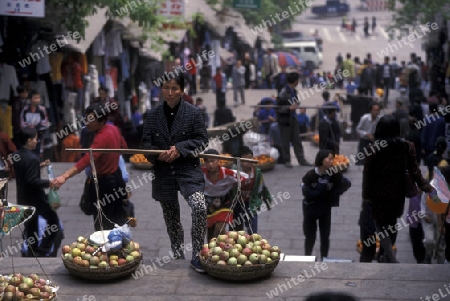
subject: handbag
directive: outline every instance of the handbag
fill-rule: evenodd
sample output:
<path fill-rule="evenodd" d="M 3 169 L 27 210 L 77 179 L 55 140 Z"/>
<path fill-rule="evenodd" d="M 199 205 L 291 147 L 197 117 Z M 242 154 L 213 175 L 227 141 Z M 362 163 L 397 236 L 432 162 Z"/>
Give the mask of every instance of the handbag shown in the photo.
<path fill-rule="evenodd" d="M 91 193 L 90 194 L 91 188 L 92 183 L 93 185 L 93 180 L 92 175 L 89 175 L 86 179 L 84 186 L 83 194 L 82 194 L 79 205 L 81 210 L 87 215 L 93 215 L 93 210 L 92 206 Z"/>
<path fill-rule="evenodd" d="M 407 168 L 407 157 L 405 160 L 405 195 L 408 199 L 409 198 L 416 196 L 418 192 L 416 183 L 412 177 Z"/>

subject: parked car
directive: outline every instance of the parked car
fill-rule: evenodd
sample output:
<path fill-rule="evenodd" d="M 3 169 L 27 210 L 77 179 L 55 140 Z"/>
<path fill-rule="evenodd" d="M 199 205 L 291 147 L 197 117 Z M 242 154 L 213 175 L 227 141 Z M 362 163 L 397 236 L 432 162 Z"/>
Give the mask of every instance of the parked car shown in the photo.
<path fill-rule="evenodd" d="M 311 9 L 312 13 L 320 17 L 333 16 L 340 15 L 338 16 L 346 15 L 349 11 L 350 13 L 350 8 L 349 4 L 347 4 L 346 0 L 327 0 L 325 5 L 315 6 L 314 5 Z"/>
<path fill-rule="evenodd" d="M 300 41 L 315 41 L 320 51 L 323 52 L 323 39 L 316 34 L 310 36 L 308 35 L 304 35 L 302 32 L 298 31 L 284 31 L 280 33 L 280 35 L 283 43 L 289 42 Z"/>
<path fill-rule="evenodd" d="M 323 56 L 318 47 L 315 41 L 293 41 L 291 42 L 283 42 L 283 49 L 289 52 L 293 53 L 303 62 L 305 67 L 311 70 L 319 68 L 323 63 Z"/>

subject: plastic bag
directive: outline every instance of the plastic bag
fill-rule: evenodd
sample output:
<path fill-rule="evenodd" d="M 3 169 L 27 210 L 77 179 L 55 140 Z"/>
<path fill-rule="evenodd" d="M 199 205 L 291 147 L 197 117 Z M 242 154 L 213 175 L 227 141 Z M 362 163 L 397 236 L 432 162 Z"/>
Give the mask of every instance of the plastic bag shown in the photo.
<path fill-rule="evenodd" d="M 55 211 L 61 206 L 61 204 L 59 196 L 56 190 L 52 189 L 49 190 L 48 198 L 48 202 L 51 208 Z"/>
<path fill-rule="evenodd" d="M 108 236 L 108 243 L 105 244 L 104 249 L 104 250 L 109 251 L 111 251 L 110 250 L 114 252 L 119 251 L 122 247 L 122 245 L 126 245 L 130 243 L 131 241 L 131 232 L 129 227 L 128 224 L 126 224 L 122 226 L 117 226 L 112 230 L 111 231 Z"/>

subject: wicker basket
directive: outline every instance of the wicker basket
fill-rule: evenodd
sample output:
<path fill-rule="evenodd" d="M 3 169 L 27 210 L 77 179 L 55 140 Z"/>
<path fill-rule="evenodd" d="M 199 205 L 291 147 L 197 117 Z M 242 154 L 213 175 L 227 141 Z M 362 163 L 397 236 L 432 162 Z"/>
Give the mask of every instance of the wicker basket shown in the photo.
<path fill-rule="evenodd" d="M 145 162 L 133 162 L 131 163 L 133 167 L 134 168 L 140 170 L 148 170 L 152 168 L 153 167 L 152 163 L 148 162 L 149 163 Z"/>
<path fill-rule="evenodd" d="M 259 163 L 255 166 L 257 167 L 262 171 L 268 171 L 274 169 L 276 165 L 276 161 L 273 161 L 264 163 Z"/>
<path fill-rule="evenodd" d="M 247 266 L 243 266 L 239 267 L 235 266 L 218 265 L 200 256 L 200 261 L 202 265 L 208 274 L 214 277 L 226 280 L 233 281 L 243 281 L 252 280 L 260 278 L 267 276 L 272 273 L 279 263 L 279 259 L 274 261 L 269 264 L 262 264 Z"/>
<path fill-rule="evenodd" d="M 47 301 L 52 301 L 57 300 L 57 292 L 58 288 L 54 284 L 50 282 L 50 283 L 46 284 L 51 287 L 53 292 L 51 293 L 49 298 L 42 298 L 37 296 L 32 298 L 23 297 L 20 301 L 32 300 Z M 3 290 L 1 293 L 0 291 L 0 301 L 3 300 L 4 294 Z M 1 274 L 0 274 L 0 276 L 6 276 Z M 14 300 L 16 300 L 15 298 Z"/>
<path fill-rule="evenodd" d="M 104 269 L 98 268 L 82 267 L 75 264 L 67 260 L 66 261 L 62 255 L 61 257 L 66 268 L 68 269 L 69 273 L 77 277 L 89 280 L 95 280 L 100 281 L 120 278 L 131 275 L 139 266 L 142 260 L 143 256 L 141 253 L 140 257 L 124 265 L 115 267 L 111 267 Z"/>

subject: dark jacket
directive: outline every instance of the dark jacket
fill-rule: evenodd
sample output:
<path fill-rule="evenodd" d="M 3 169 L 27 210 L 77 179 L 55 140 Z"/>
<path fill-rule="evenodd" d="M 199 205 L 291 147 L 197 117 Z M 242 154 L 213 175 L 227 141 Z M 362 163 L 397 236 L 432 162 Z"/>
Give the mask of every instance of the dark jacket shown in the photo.
<path fill-rule="evenodd" d="M 180 153 L 180 157 L 171 163 L 167 163 L 156 160 L 156 156 L 147 156 L 147 159 L 153 164 L 154 170 L 154 178 L 152 182 L 152 195 L 155 200 L 163 202 L 173 202 L 178 200 L 178 189 L 185 198 L 196 192 L 204 190 L 204 179 L 203 174 L 200 168 L 200 162 L 198 157 L 191 157 L 196 152 L 201 153 L 208 145 L 208 138 L 201 110 L 185 101 L 181 101 L 170 131 L 168 130 L 167 123 L 164 112 L 163 105 L 160 105 L 148 113 L 145 120 L 141 145 L 141 149 L 152 150 L 167 150 L 174 145 Z"/>
<path fill-rule="evenodd" d="M 305 176 L 302 179 L 302 190 L 304 198 L 303 205 L 304 214 L 317 214 L 338 206 L 339 206 L 339 197 L 351 187 L 351 182 L 340 173 L 332 173 L 331 176 L 326 173 L 319 175 L 316 168 L 307 172 Z"/>
<path fill-rule="evenodd" d="M 214 113 L 214 120 L 213 125 L 214 127 L 223 125 L 229 123 L 233 122 L 236 120 L 231 109 L 225 106 L 216 109 Z"/>
<path fill-rule="evenodd" d="M 362 70 L 360 80 L 360 87 L 365 89 L 369 89 L 373 87 L 375 85 L 376 77 L 376 70 L 373 68 L 372 67 L 369 75 L 369 68 L 367 67 Z"/>
<path fill-rule="evenodd" d="M 319 149 L 325 149 L 333 151 L 335 154 L 339 154 L 339 145 L 341 134 L 339 125 L 337 121 L 328 119 L 328 117 L 324 117 L 319 124 Z"/>
<path fill-rule="evenodd" d="M 285 126 L 294 126 L 298 127 L 298 122 L 294 111 L 290 110 L 289 106 L 293 105 L 298 103 L 298 94 L 296 89 L 293 90 L 296 96 L 295 100 L 291 95 L 291 94 L 287 89 L 287 84 L 280 92 L 277 98 L 276 104 L 279 106 L 285 106 L 283 107 L 277 107 L 277 120 L 280 127 Z"/>
<path fill-rule="evenodd" d="M 397 139 L 393 141 L 387 141 L 387 146 L 381 148 L 375 152 L 366 158 L 363 172 L 362 191 L 363 200 L 368 200 L 372 205 L 372 215 L 374 219 L 382 224 L 390 224 L 403 215 L 405 199 L 405 173 L 407 168 L 413 179 L 421 190 L 427 192 L 431 192 L 431 187 L 424 179 L 415 158 L 415 150 L 413 144 L 404 140 Z"/>
<path fill-rule="evenodd" d="M 20 160 L 15 161 L 13 165 L 16 175 L 17 197 L 17 203 L 20 205 L 26 205 L 38 207 L 40 205 L 47 203 L 47 196 L 44 189 L 49 187 L 49 179 L 41 179 L 40 168 L 40 158 L 32 151 L 23 147 L 20 150 L 14 153 L 19 155 Z"/>

